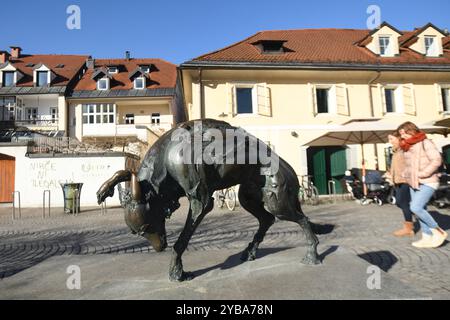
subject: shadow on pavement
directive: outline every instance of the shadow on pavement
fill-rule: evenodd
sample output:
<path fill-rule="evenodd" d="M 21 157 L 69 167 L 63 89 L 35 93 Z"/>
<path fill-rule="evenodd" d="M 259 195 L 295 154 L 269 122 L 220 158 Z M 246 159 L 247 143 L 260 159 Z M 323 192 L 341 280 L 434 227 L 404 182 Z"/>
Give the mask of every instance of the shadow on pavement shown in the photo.
<path fill-rule="evenodd" d="M 311 227 L 313 231 L 316 235 L 324 235 L 332 233 L 335 227 L 335 225 L 331 224 L 321 224 L 310 222 Z"/>
<path fill-rule="evenodd" d="M 394 255 L 389 251 L 374 251 L 358 255 L 358 256 L 373 265 L 375 265 L 385 272 L 388 272 L 398 261 L 397 257 Z"/>
<path fill-rule="evenodd" d="M 195 271 L 193 271 L 195 278 L 209 272 L 215 269 L 227 270 L 235 267 L 241 264 L 250 262 L 245 262 L 240 259 L 242 252 L 238 253 L 230 256 L 222 263 L 206 268 Z M 256 259 L 259 259 L 265 256 L 276 253 L 282 251 L 292 249 L 292 247 L 285 247 L 281 248 L 266 248 L 258 249 Z"/>

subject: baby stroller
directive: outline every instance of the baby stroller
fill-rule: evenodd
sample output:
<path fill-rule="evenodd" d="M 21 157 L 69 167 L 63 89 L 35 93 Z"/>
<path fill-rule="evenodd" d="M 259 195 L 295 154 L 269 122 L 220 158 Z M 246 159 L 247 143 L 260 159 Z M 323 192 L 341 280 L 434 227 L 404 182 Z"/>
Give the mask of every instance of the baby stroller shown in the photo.
<path fill-rule="evenodd" d="M 377 205 L 381 206 L 389 201 L 387 200 L 391 194 L 391 188 L 390 183 L 383 179 L 381 173 L 377 171 L 372 171 L 367 174 L 366 177 L 365 183 L 367 187 L 367 195 L 360 200 L 361 205 L 367 205 L 371 203 L 379 204 Z"/>

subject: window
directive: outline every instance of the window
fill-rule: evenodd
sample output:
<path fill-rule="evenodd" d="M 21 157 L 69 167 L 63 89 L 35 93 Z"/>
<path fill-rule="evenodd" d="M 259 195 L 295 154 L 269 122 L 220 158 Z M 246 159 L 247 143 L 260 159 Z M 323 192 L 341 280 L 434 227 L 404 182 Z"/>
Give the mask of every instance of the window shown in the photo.
<path fill-rule="evenodd" d="M 109 88 L 109 79 L 107 78 L 101 78 L 103 79 L 99 79 L 97 83 L 97 89 L 100 90 L 108 90 Z"/>
<path fill-rule="evenodd" d="M 126 114 L 125 119 L 125 124 L 134 124 L 134 114 Z"/>
<path fill-rule="evenodd" d="M 237 114 L 253 114 L 253 105 L 252 92 L 253 92 L 252 88 L 236 88 L 236 101 L 237 105 L 236 108 Z"/>
<path fill-rule="evenodd" d="M 58 118 L 58 109 L 53 107 L 54 108 L 50 108 L 51 122 L 51 123 L 55 124 L 57 122 Z"/>
<path fill-rule="evenodd" d="M 114 66 L 110 66 L 112 67 L 108 67 L 108 72 L 112 74 L 117 74 L 118 72 L 118 67 Z"/>
<path fill-rule="evenodd" d="M 397 111 L 395 99 L 395 89 L 391 88 L 387 88 L 386 90 L 385 88 L 386 109 L 387 114 L 388 113 L 392 113 Z"/>
<path fill-rule="evenodd" d="M 390 44 L 390 37 L 388 36 L 381 36 L 380 38 L 379 36 L 380 54 L 382 56 L 387 56 L 391 55 Z"/>
<path fill-rule="evenodd" d="M 115 104 L 87 104 L 82 106 L 83 118 L 83 124 L 115 124 Z"/>
<path fill-rule="evenodd" d="M 4 87 L 10 87 L 15 85 L 14 80 L 15 72 L 13 71 L 4 71 L 3 73 L 3 77 L 2 82 Z"/>
<path fill-rule="evenodd" d="M 442 88 L 442 97 L 444 112 L 450 112 L 450 88 Z"/>
<path fill-rule="evenodd" d="M 146 73 L 150 73 L 150 66 L 148 65 L 141 65 L 140 67 L 142 71 Z"/>
<path fill-rule="evenodd" d="M 282 53 L 284 52 L 283 45 L 283 41 L 263 41 L 262 44 L 262 49 L 263 53 Z"/>
<path fill-rule="evenodd" d="M 30 124 L 36 124 L 36 122 L 38 110 L 37 108 L 27 108 L 26 110 L 26 114 L 27 120 L 31 121 L 30 122 Z"/>
<path fill-rule="evenodd" d="M 329 113 L 329 104 L 330 90 L 329 88 L 323 89 L 324 88 L 320 89 L 316 89 L 317 105 L 317 113 Z"/>
<path fill-rule="evenodd" d="M 425 48 L 426 56 L 437 56 L 437 52 L 436 39 L 434 36 L 425 36 Z"/>
<path fill-rule="evenodd" d="M 157 125 L 159 125 L 161 122 L 161 118 L 160 113 L 152 113 L 151 118 L 151 123 Z"/>
<path fill-rule="evenodd" d="M 36 77 L 37 75 L 37 81 L 36 85 L 39 87 L 47 86 L 49 84 L 48 79 L 48 71 L 37 71 Z"/>
<path fill-rule="evenodd" d="M 145 78 L 143 77 L 139 77 L 134 80 L 134 88 L 137 89 L 144 89 L 145 87 Z"/>

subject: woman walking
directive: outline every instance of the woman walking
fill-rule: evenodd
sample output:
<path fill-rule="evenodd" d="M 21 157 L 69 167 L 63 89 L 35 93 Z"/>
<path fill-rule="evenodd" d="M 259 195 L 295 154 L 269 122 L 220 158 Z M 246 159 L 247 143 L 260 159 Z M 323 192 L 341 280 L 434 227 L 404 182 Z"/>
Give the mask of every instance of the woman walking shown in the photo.
<path fill-rule="evenodd" d="M 419 220 L 422 233 L 422 239 L 411 244 L 418 248 L 436 248 L 442 245 L 445 241 L 448 235 L 445 231 L 441 229 L 433 218 L 426 209 L 427 204 L 439 186 L 439 180 L 437 171 L 442 162 L 442 158 L 434 143 L 427 139 L 426 135 L 412 122 L 406 122 L 399 127 L 398 131 L 402 139 L 400 145 L 404 153 L 405 162 L 406 166 L 403 175 L 410 187 L 411 199 L 410 209 L 416 216 Z"/>
<path fill-rule="evenodd" d="M 394 232 L 394 236 L 400 237 L 413 236 L 415 235 L 414 231 L 413 216 L 410 207 L 411 198 L 410 189 L 406 179 L 402 176 L 406 168 L 403 150 L 400 147 L 400 136 L 398 132 L 395 132 L 388 136 L 389 142 L 393 148 L 393 155 L 389 174 L 395 189 L 396 205 L 402 210 L 405 220 L 403 228 Z"/>

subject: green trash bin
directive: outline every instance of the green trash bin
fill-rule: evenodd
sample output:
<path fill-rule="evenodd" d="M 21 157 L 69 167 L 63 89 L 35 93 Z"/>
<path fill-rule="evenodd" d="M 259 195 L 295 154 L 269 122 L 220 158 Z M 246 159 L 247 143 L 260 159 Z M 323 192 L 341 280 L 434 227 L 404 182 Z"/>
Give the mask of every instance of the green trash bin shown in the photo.
<path fill-rule="evenodd" d="M 80 213 L 80 199 L 81 189 L 83 185 L 83 183 L 63 183 L 59 184 L 61 185 L 63 191 L 64 201 L 64 211 L 66 214 L 75 213 Z"/>

